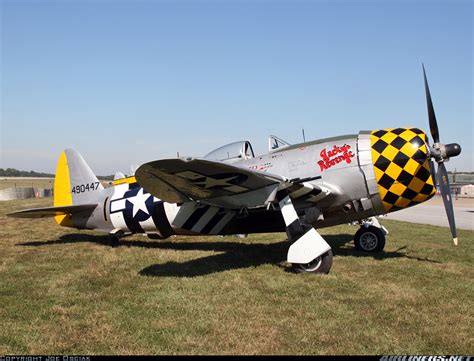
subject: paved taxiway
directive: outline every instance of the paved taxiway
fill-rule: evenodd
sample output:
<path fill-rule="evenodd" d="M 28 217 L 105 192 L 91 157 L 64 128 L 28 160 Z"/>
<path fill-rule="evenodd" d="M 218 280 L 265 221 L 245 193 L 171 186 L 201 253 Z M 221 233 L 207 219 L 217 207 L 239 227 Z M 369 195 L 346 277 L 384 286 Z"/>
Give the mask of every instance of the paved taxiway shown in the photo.
<path fill-rule="evenodd" d="M 448 221 L 441 197 L 436 196 L 429 201 L 419 205 L 388 214 L 385 218 L 415 223 L 428 224 L 445 227 L 449 227 Z M 462 198 L 457 199 L 453 199 L 455 218 L 457 229 L 474 230 L 474 199 Z"/>

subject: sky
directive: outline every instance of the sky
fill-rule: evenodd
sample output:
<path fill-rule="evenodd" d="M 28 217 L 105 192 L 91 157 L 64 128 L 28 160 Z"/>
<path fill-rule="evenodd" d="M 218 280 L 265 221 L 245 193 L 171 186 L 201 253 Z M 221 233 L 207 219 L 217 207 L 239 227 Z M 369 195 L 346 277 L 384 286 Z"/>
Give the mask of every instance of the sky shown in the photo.
<path fill-rule="evenodd" d="M 291 143 L 302 142 L 302 128 L 309 140 L 390 127 L 413 126 L 429 130 L 421 64 L 425 63 L 442 142 L 462 144 L 463 153 L 446 164 L 447 170 L 474 171 L 473 150 L 473 5 L 472 1 L 230 1 L 147 1 L 77 0 L 47 1 L 1 0 L 1 122 L 0 167 L 54 173 L 58 156 L 64 148 L 74 148 L 80 152 L 96 174 L 105 175 L 121 171 L 127 173 L 131 166 L 158 159 L 187 155 L 202 156 L 221 145 L 240 140 L 250 140 L 257 154 L 266 153 L 268 135 L 273 134 Z"/>

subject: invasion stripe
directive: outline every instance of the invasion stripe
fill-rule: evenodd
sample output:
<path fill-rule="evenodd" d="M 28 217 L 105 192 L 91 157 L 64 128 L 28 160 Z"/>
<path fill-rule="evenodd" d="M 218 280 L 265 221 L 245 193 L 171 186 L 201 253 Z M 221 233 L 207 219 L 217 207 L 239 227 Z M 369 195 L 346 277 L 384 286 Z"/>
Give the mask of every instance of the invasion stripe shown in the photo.
<path fill-rule="evenodd" d="M 153 220 L 159 232 L 163 238 L 166 238 L 174 234 L 175 234 L 167 218 L 163 202 L 159 202 L 155 203 L 155 208 L 153 212 L 151 213 L 152 217 Z"/>
<path fill-rule="evenodd" d="M 225 215 L 226 213 L 224 209 L 225 208 L 220 208 L 218 212 L 206 225 L 201 231 L 201 233 L 207 234 L 211 233 L 210 232 Z"/>
<path fill-rule="evenodd" d="M 236 212 L 232 210 L 227 210 L 225 213 L 223 218 L 217 223 L 215 227 L 211 229 L 210 234 L 219 234 L 225 226 L 229 223 L 231 219 L 235 216 Z"/>
<path fill-rule="evenodd" d="M 210 207 L 209 205 L 206 206 L 197 208 L 193 213 L 186 221 L 182 227 L 182 228 L 187 230 L 191 230 L 192 228 L 207 211 Z"/>
<path fill-rule="evenodd" d="M 179 210 L 174 219 L 172 222 L 173 225 L 178 228 L 183 228 L 184 223 L 185 223 L 192 214 L 196 208 L 196 203 L 187 202 L 185 203 L 179 207 Z"/>
<path fill-rule="evenodd" d="M 208 210 L 191 229 L 194 232 L 200 232 L 210 220 L 214 217 L 219 210 L 219 208 L 215 206 L 211 206 Z"/>
<path fill-rule="evenodd" d="M 282 190 L 281 190 L 277 192 L 276 196 L 276 200 L 280 203 L 281 203 L 281 201 L 285 199 L 288 195 L 288 193 L 286 189 Z"/>
<path fill-rule="evenodd" d="M 280 209 L 284 219 L 286 225 L 290 225 L 293 221 L 298 220 L 298 216 L 293 206 L 292 205 L 291 199 L 288 195 L 282 199 L 279 203 Z"/>
<path fill-rule="evenodd" d="M 299 239 L 305 233 L 303 228 L 298 218 L 292 222 L 286 227 L 287 235 L 291 235 L 291 241 Z"/>

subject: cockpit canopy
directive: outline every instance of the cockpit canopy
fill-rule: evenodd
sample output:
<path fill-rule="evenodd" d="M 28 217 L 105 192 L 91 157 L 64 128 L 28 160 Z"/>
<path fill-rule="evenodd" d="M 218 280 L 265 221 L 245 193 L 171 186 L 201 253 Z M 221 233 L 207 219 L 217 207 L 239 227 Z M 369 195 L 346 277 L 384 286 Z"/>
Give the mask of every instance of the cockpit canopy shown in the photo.
<path fill-rule="evenodd" d="M 249 141 L 240 141 L 228 144 L 214 150 L 204 156 L 205 159 L 215 160 L 228 163 L 232 163 L 238 161 L 255 157 L 252 147 Z M 268 141 L 268 152 L 271 153 L 283 148 L 290 146 L 289 143 L 275 136 L 270 135 Z"/>
<path fill-rule="evenodd" d="M 223 162 L 227 162 L 232 163 L 240 160 L 254 158 L 254 153 L 252 147 L 249 141 L 240 141 L 232 143 L 223 146 L 211 152 L 204 156 L 204 158 L 213 160 L 217 160 Z"/>
<path fill-rule="evenodd" d="M 290 145 L 289 143 L 273 135 L 270 135 L 268 141 L 268 150 L 270 154 L 278 149 L 279 149 L 287 147 Z"/>

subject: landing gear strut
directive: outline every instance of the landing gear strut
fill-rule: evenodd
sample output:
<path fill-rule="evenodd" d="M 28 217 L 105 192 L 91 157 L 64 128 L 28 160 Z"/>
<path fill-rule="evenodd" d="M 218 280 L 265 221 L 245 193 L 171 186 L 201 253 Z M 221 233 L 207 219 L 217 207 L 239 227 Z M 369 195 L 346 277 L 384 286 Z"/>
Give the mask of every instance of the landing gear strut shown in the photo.
<path fill-rule="evenodd" d="M 311 226 L 302 223 L 299 218 L 290 197 L 287 192 L 282 192 L 276 194 L 286 227 L 286 231 L 288 239 L 292 243 L 288 250 L 287 261 L 292 264 L 293 269 L 299 273 L 309 272 L 314 273 L 328 273 L 332 265 L 332 253 L 331 248 L 318 232 Z"/>

